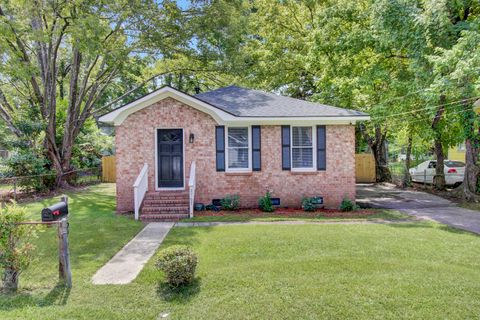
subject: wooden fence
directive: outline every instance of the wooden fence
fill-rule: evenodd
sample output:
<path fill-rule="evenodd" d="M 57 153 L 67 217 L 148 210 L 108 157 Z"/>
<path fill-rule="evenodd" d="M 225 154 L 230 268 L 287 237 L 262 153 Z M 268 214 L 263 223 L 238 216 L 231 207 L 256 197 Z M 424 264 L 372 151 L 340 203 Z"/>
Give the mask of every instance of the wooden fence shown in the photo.
<path fill-rule="evenodd" d="M 373 154 L 355 154 L 356 166 L 356 182 L 365 183 L 370 183 L 376 181 L 376 177 L 375 162 Z"/>
<path fill-rule="evenodd" d="M 116 164 L 115 155 L 111 155 L 113 156 L 106 156 L 102 157 L 102 181 L 105 182 L 116 182 Z"/>

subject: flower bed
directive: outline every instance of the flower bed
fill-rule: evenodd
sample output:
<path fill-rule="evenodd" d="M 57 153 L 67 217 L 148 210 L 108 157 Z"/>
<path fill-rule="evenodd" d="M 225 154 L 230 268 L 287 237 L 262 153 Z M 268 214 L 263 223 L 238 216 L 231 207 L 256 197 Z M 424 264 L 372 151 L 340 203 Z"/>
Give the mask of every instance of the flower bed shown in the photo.
<path fill-rule="evenodd" d="M 271 220 L 300 220 L 323 219 L 384 219 L 393 220 L 404 219 L 408 217 L 396 211 L 389 210 L 369 209 L 363 209 L 347 212 L 343 212 L 337 209 L 319 209 L 313 212 L 306 212 L 298 208 L 279 208 L 272 212 L 264 212 L 259 209 L 244 209 L 236 211 L 195 211 L 193 218 L 183 220 L 186 221 L 228 221 Z"/>

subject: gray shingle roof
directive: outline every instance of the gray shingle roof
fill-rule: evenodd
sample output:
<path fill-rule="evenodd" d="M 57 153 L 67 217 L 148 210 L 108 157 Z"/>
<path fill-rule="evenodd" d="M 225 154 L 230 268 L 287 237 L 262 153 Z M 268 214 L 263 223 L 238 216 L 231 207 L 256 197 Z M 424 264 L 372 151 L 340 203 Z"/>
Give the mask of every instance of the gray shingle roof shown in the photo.
<path fill-rule="evenodd" d="M 247 117 L 318 117 L 367 116 L 363 112 L 335 107 L 318 103 L 315 103 L 256 90 L 243 88 L 236 86 L 229 86 L 223 88 L 195 95 L 194 97 L 212 105 L 236 116 Z"/>

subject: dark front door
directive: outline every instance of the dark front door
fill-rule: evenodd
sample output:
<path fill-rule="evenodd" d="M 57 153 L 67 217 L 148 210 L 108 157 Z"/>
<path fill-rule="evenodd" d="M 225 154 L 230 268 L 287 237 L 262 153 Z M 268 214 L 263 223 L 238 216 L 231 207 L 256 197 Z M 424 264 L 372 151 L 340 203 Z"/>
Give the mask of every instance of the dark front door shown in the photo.
<path fill-rule="evenodd" d="M 183 187 L 183 129 L 157 129 L 157 144 L 158 176 L 158 186 L 161 188 L 176 188 Z"/>

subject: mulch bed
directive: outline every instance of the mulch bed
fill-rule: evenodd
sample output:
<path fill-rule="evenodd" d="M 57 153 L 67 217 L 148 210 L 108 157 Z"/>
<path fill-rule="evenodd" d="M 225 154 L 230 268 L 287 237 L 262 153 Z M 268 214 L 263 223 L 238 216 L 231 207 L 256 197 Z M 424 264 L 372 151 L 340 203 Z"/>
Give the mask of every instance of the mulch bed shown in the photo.
<path fill-rule="evenodd" d="M 318 209 L 313 212 L 306 212 L 301 209 L 293 208 L 279 208 L 272 212 L 264 212 L 259 209 L 244 209 L 236 211 L 228 211 L 224 210 L 218 211 L 195 211 L 195 217 L 204 217 L 211 216 L 215 217 L 228 216 L 233 216 L 264 217 L 273 217 L 277 216 L 284 217 L 315 217 L 319 216 L 335 218 L 365 217 L 378 214 L 378 211 L 370 209 L 363 209 L 347 212 L 343 212 L 336 209 Z"/>

